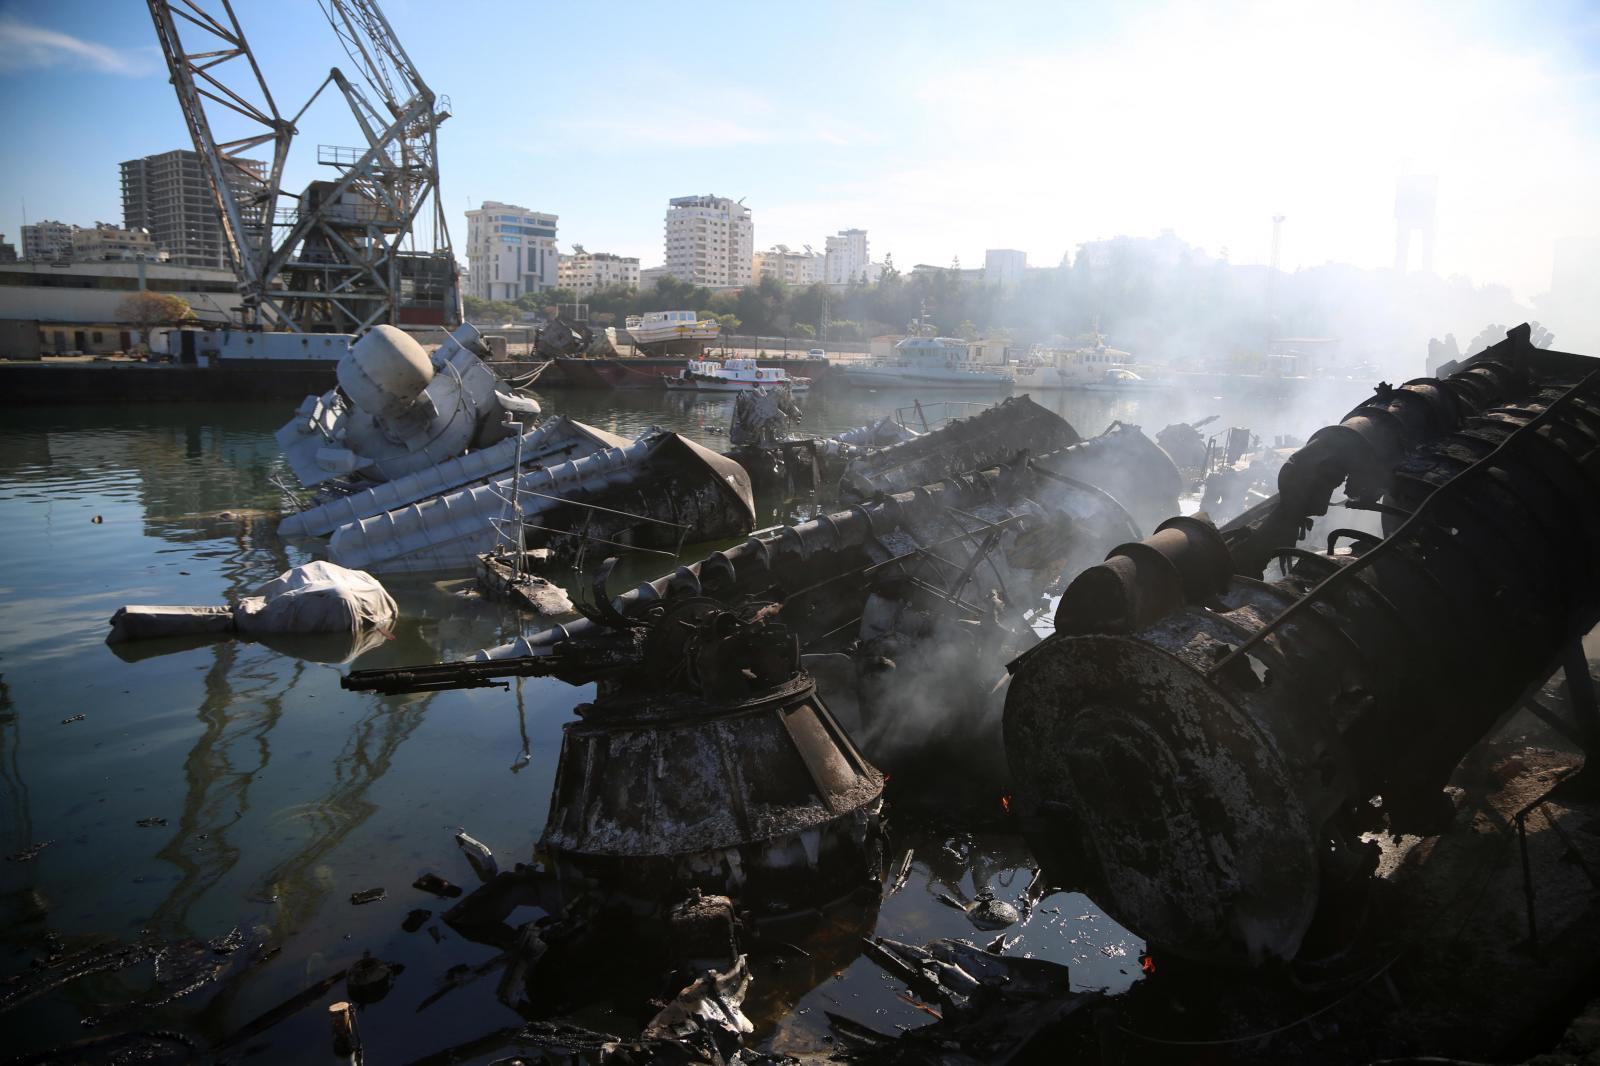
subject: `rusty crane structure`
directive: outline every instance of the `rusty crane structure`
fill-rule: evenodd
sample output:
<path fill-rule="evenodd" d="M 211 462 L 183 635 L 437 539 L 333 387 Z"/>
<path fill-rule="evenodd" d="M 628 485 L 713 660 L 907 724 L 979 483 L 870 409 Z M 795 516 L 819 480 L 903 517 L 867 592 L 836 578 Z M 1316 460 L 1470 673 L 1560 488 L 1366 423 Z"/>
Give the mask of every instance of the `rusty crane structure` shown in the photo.
<path fill-rule="evenodd" d="M 242 299 L 246 327 L 299 332 L 354 333 L 377 324 L 454 327 L 461 319 L 458 275 L 439 192 L 438 127 L 449 115 L 448 100 L 430 91 L 374 0 L 318 0 L 353 67 L 353 77 L 334 67 L 302 107 L 287 118 L 279 108 L 229 0 L 147 0 L 182 112 L 217 208 Z M 297 194 L 283 188 L 285 168 L 300 119 L 330 85 L 344 98 L 363 141 L 356 147 L 318 145 L 318 162 L 332 169 L 331 178 L 313 181 Z M 270 160 L 247 159 L 270 151 Z"/>

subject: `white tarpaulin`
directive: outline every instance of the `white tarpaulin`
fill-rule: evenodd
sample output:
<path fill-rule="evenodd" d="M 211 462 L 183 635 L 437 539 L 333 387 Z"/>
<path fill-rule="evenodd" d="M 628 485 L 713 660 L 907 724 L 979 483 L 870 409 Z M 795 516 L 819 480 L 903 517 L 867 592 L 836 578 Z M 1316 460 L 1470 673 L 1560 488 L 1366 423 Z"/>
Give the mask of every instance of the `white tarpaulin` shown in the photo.
<path fill-rule="evenodd" d="M 240 632 L 248 634 L 273 633 L 354 632 L 369 628 L 390 629 L 398 614 L 397 605 L 380 583 L 366 572 L 348 569 L 323 560 L 292 568 L 262 588 L 258 596 L 242 598 L 234 607 L 235 624 Z"/>
<path fill-rule="evenodd" d="M 111 619 L 110 643 L 160 637 L 238 632 L 246 635 L 332 633 L 362 634 L 374 629 L 384 633 L 392 627 L 399 613 L 395 602 L 376 579 L 362 571 L 348 569 L 329 562 L 317 561 L 290 569 L 262 588 L 257 596 L 245 597 L 231 607 L 124 606 Z"/>

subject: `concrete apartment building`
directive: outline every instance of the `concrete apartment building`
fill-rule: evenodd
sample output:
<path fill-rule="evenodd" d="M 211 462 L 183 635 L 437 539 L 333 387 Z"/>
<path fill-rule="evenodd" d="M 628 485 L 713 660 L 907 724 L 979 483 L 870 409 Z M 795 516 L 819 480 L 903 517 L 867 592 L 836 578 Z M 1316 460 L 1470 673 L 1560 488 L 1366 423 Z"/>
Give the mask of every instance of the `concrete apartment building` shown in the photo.
<path fill-rule="evenodd" d="M 753 281 L 754 240 L 751 209 L 728 198 L 708 195 L 671 198 L 665 218 L 665 264 L 667 273 L 683 281 L 711 288 L 739 288 Z"/>
<path fill-rule="evenodd" d="M 808 245 L 803 252 L 792 252 L 786 245 L 779 244 L 764 252 L 756 253 L 754 260 L 754 275 L 756 280 L 773 277 L 791 286 L 805 286 L 823 282 L 825 270 L 825 257 L 811 251 Z"/>
<path fill-rule="evenodd" d="M 72 239 L 76 226 L 58 221 L 45 220 L 22 226 L 22 259 L 29 261 L 69 261 L 72 256 Z"/>
<path fill-rule="evenodd" d="M 170 261 L 170 254 L 158 248 L 148 231 L 141 229 L 127 229 L 98 221 L 93 228 L 74 227 L 72 238 L 72 258 L 76 261 Z"/>
<path fill-rule="evenodd" d="M 833 286 L 844 286 L 856 281 L 870 282 L 874 275 L 870 259 L 867 231 L 860 229 L 847 229 L 825 239 L 824 279 L 826 284 Z"/>
<path fill-rule="evenodd" d="M 560 255 L 558 269 L 558 287 L 571 291 L 580 296 L 587 296 L 598 290 L 616 286 L 638 288 L 640 281 L 640 260 L 607 253 L 591 253 L 576 245 L 573 255 Z"/>
<path fill-rule="evenodd" d="M 467 252 L 470 270 L 466 284 L 466 294 L 482 300 L 513 301 L 522 295 L 540 292 L 558 285 L 560 260 L 556 245 L 558 216 L 496 201 L 484 201 L 478 209 L 467 212 L 468 226 Z"/>
<path fill-rule="evenodd" d="M 989 286 L 1013 289 L 1021 284 L 1027 269 L 1026 252 L 1009 249 L 990 249 L 985 251 L 984 283 Z"/>
<path fill-rule="evenodd" d="M 5 241 L 3 233 L 0 233 L 0 263 L 17 262 L 19 257 L 15 246 L 9 242 Z"/>
<path fill-rule="evenodd" d="M 222 224 L 201 157 L 193 151 L 180 149 L 120 163 L 124 228 L 147 230 L 156 247 L 167 251 L 172 264 L 195 267 L 228 268 L 231 264 Z M 229 167 L 229 180 L 242 204 L 247 203 L 264 189 L 264 164 L 255 160 L 239 160 L 251 173 L 241 173 Z M 246 226 L 259 221 L 259 217 L 245 219 Z"/>

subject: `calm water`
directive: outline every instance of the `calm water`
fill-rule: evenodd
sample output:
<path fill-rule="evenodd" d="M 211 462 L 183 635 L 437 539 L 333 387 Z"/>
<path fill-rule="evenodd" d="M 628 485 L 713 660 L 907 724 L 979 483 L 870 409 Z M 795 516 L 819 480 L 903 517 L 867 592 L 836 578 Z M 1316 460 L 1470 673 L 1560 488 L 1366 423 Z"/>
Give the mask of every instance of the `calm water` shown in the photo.
<path fill-rule="evenodd" d="M 6 411 L 0 450 L 0 855 L 48 842 L 32 861 L 0 861 L 0 982 L 29 974 L 37 960 L 105 943 L 214 938 L 239 928 L 250 945 L 223 960 L 221 978 L 166 1006 L 149 1006 L 91 1027 L 82 1020 L 169 994 L 148 963 L 67 983 L 0 1015 L 0 1047 L 19 1053 L 132 1027 L 180 1029 L 207 1045 L 368 952 L 407 967 L 391 995 L 363 1012 L 362 1031 L 373 1062 L 408 1062 L 519 1021 L 494 995 L 497 973 L 471 980 L 420 1012 L 452 967 L 483 965 L 496 951 L 461 939 L 436 919 L 446 905 L 409 887 L 428 869 L 469 888 L 476 882 L 450 838 L 459 825 L 494 847 L 503 864 L 528 860 L 546 815 L 562 724 L 589 690 L 532 678 L 512 688 L 391 697 L 343 692 L 337 682 L 349 649 L 323 643 L 280 649 L 229 641 L 141 656 L 105 646 L 106 619 L 123 603 L 224 604 L 307 558 L 272 535 L 288 475 L 271 433 L 290 413 L 282 404 Z M 940 935 L 989 940 L 932 894 L 969 895 L 981 886 L 1015 899 L 1031 876 L 1031 858 L 1018 838 L 898 828 L 893 859 L 914 848 L 911 883 L 875 911 L 844 916 L 813 940 L 805 963 L 760 962 L 750 1007 L 761 1037 L 784 1051 L 818 1045 L 827 1009 L 883 1029 L 927 1023 L 853 946 L 867 932 L 919 943 Z M 1352 384 L 1291 401 L 1067 393 L 1042 398 L 1087 434 L 1116 418 L 1159 427 L 1213 413 L 1263 434 L 1305 433 L 1338 417 L 1366 391 Z M 359 656 L 361 668 L 451 659 L 511 638 L 522 624 L 514 613 L 466 594 L 466 580 L 391 581 L 403 617 L 392 640 Z M 1046 898 L 1011 950 L 1072 963 L 1080 987 L 1120 990 L 1135 980 L 1140 943 L 1076 894 Z M 661 424 L 718 447 L 732 402 L 676 394 L 545 391 L 545 406 L 625 435 Z M 324 1004 L 344 996 L 342 984 L 244 1045 L 259 1062 L 326 1054 Z M 805 431 L 833 433 L 912 400 L 912 395 L 820 391 L 806 402 Z M 583 1019 L 631 1034 L 639 1021 L 636 1004 Z M 417 906 L 436 912 L 428 927 L 408 935 L 399 924 Z M 349 894 L 381 885 L 388 899 L 358 908 Z M 490 1050 L 459 1061 L 488 1061 L 505 1053 Z"/>

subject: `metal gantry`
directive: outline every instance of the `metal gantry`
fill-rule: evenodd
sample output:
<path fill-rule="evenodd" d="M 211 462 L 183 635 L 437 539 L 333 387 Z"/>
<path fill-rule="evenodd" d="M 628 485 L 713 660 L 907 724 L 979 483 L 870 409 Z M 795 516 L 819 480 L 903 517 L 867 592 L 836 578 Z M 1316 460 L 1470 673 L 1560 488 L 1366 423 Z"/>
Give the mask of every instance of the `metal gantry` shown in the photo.
<path fill-rule="evenodd" d="M 195 150 L 201 156 L 236 270 L 246 326 L 306 332 L 357 332 L 380 322 L 399 326 L 456 325 L 461 317 L 457 270 L 439 191 L 437 127 L 449 116 L 448 102 L 428 89 L 374 0 L 318 0 L 359 77 L 354 81 L 335 66 L 291 119 L 281 115 L 229 0 L 147 0 Z M 358 147 L 318 146 L 318 162 L 334 168 L 335 178 L 310 182 L 297 196 L 282 189 L 284 167 L 300 118 L 331 83 L 344 98 L 366 143 Z M 217 117 L 244 128 L 240 135 L 219 140 L 206 109 L 225 108 Z M 271 144 L 271 163 L 254 163 L 245 157 Z"/>

